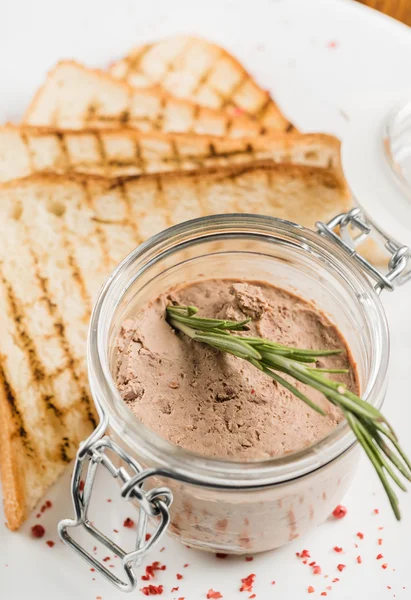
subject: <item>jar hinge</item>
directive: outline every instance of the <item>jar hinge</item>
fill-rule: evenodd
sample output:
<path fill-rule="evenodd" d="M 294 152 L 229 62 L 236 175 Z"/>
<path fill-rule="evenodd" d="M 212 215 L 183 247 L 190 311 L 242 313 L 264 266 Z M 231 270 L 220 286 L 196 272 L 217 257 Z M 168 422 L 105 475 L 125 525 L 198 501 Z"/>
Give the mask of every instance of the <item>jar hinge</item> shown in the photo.
<path fill-rule="evenodd" d="M 375 289 L 379 294 L 383 289 L 393 291 L 396 285 L 401 285 L 411 278 L 410 251 L 408 247 L 401 245 L 378 230 L 368 222 L 360 208 L 356 207 L 347 213 L 339 214 L 327 223 L 317 222 L 316 226 L 319 234 L 327 237 L 335 243 L 355 260 L 366 274 L 376 281 Z M 367 237 L 373 231 L 377 233 L 378 237 L 383 239 L 385 247 L 389 256 L 388 269 L 384 274 L 358 253 L 356 249 Z M 339 232 L 334 231 L 338 226 Z M 356 231 L 361 232 L 356 236 Z"/>
<path fill-rule="evenodd" d="M 144 558 L 158 542 L 168 527 L 170 520 L 169 508 L 173 500 L 172 493 L 167 487 L 157 487 L 147 490 L 142 489 L 147 478 L 157 474 L 155 469 L 144 470 L 140 464 L 128 455 L 104 433 L 108 422 L 104 417 L 100 424 L 87 441 L 83 443 L 78 452 L 74 469 L 71 489 L 75 518 L 59 521 L 58 530 L 61 539 L 73 549 L 99 573 L 122 591 L 129 592 L 136 588 L 137 582 L 135 570 Z M 121 497 L 126 500 L 137 500 L 139 507 L 139 515 L 135 549 L 129 552 L 125 551 L 98 529 L 94 525 L 88 518 L 88 510 L 97 471 L 99 464 L 106 469 L 112 477 L 120 479 L 124 484 L 121 489 Z M 81 527 L 121 559 L 125 578 L 121 579 L 100 562 L 68 533 L 68 529 Z M 147 526 L 149 517 L 155 517 L 160 520 L 150 538 L 146 540 Z M 131 473 L 122 465 L 117 467 L 107 453 L 112 453 L 131 469 Z"/>

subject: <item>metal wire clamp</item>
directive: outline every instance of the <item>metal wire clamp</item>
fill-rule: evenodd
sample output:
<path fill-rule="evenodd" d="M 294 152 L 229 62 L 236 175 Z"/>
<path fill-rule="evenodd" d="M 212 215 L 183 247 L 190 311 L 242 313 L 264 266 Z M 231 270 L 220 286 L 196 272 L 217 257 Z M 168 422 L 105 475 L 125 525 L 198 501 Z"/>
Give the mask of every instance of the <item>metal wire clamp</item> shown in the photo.
<path fill-rule="evenodd" d="M 124 593 L 134 590 L 137 584 L 137 577 L 135 570 L 152 548 L 160 539 L 169 525 L 170 519 L 169 508 L 173 499 L 171 491 L 165 487 L 158 487 L 147 490 L 143 489 L 144 480 L 157 473 L 154 469 L 144 470 L 140 464 L 128 455 L 107 436 L 100 437 L 107 426 L 104 418 L 98 427 L 84 444 L 79 449 L 73 474 L 71 490 L 75 515 L 75 519 L 63 519 L 58 526 L 58 531 L 62 540 L 71 547 L 99 573 Z M 139 516 L 135 549 L 127 552 L 119 546 L 93 525 L 88 516 L 89 505 L 97 470 L 100 464 L 115 478 L 119 478 L 124 484 L 121 489 L 121 496 L 126 500 L 137 500 L 139 507 Z M 81 545 L 68 532 L 68 528 L 82 528 L 122 560 L 124 578 L 120 579 Z M 150 538 L 146 540 L 148 517 L 158 517 L 158 525 Z M 132 474 L 123 466 L 117 467 L 108 455 L 107 451 L 112 453 L 130 468 Z M 85 480 L 82 476 L 85 471 Z"/>
<path fill-rule="evenodd" d="M 350 211 L 336 216 L 327 223 L 317 222 L 316 226 L 319 234 L 327 237 L 357 262 L 369 277 L 376 281 L 375 290 L 379 293 L 383 290 L 393 291 L 396 285 L 401 285 L 411 278 L 410 249 L 406 246 L 401 245 L 375 228 L 367 221 L 360 208 L 356 207 Z M 379 237 L 383 239 L 385 247 L 389 255 L 388 271 L 384 274 L 358 253 L 356 249 L 367 237 L 372 231 L 376 231 Z M 339 227 L 339 232 L 334 231 Z M 355 234 L 359 231 L 359 235 Z"/>

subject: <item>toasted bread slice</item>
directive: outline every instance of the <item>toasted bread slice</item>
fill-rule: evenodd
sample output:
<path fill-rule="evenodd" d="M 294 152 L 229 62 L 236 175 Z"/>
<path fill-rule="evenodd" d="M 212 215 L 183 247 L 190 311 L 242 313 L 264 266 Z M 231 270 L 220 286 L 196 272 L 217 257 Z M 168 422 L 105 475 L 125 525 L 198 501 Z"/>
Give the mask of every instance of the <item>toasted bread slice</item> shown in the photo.
<path fill-rule="evenodd" d="M 266 162 L 180 173 L 165 173 L 108 180 L 94 176 L 41 174 L 0 185 L 0 371 L 1 465 L 6 518 L 10 528 L 17 529 L 73 456 L 79 443 L 93 429 L 95 418 L 87 388 L 85 357 L 88 322 L 91 308 L 100 286 L 113 267 L 138 244 L 160 230 L 187 219 L 220 212 L 250 212 L 267 214 L 298 222 L 312 227 L 317 219 L 326 220 L 350 207 L 349 195 L 344 181 L 335 170 L 303 166 L 279 165 Z"/>
<path fill-rule="evenodd" d="M 191 100 L 201 105 L 216 109 L 223 109 L 234 115 L 248 114 L 256 119 L 266 128 L 286 132 L 291 130 L 293 126 L 282 113 L 268 92 L 260 87 L 240 63 L 223 48 L 209 41 L 195 37 L 179 35 L 163 39 L 153 43 L 137 46 L 126 57 L 112 65 L 109 70 L 111 75 L 132 85 L 139 88 L 157 85 L 177 97 Z"/>
<path fill-rule="evenodd" d="M 82 129 L 90 127 L 106 128 L 133 127 L 143 131 L 180 132 L 236 137 L 259 134 L 265 132 L 265 127 L 247 115 L 233 116 L 224 111 L 207 108 L 186 100 L 175 98 L 159 88 L 138 89 L 116 79 L 102 71 L 90 69 L 73 61 L 62 61 L 51 70 L 44 85 L 39 89 L 23 118 L 23 124 L 75 129 Z"/>
<path fill-rule="evenodd" d="M 333 168 L 341 172 L 340 157 L 340 143 L 336 138 L 322 134 L 274 134 L 234 139 L 192 134 L 167 134 L 151 132 L 147 133 L 125 128 L 121 129 L 58 130 L 51 128 L 8 125 L 0 128 L 0 181 L 7 181 L 45 170 L 60 173 L 80 172 L 113 177 L 165 171 L 197 169 L 201 167 L 247 162 L 257 159 L 271 159 L 278 162 Z"/>

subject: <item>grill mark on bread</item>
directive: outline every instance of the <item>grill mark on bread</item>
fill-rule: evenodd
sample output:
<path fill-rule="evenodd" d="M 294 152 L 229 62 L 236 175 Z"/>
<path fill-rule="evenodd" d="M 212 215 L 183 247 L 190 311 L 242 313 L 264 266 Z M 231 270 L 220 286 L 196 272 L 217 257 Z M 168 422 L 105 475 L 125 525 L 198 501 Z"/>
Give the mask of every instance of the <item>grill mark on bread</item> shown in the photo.
<path fill-rule="evenodd" d="M 196 126 L 200 118 L 201 114 L 201 107 L 198 103 L 193 106 L 192 118 L 190 126 L 188 130 L 188 133 L 196 133 Z"/>
<path fill-rule="evenodd" d="M 140 143 L 139 138 L 137 135 L 134 140 L 134 154 L 136 158 L 138 164 L 138 168 L 140 168 L 143 173 L 145 173 L 147 169 L 146 161 L 145 161 L 142 150 L 142 147 Z"/>
<path fill-rule="evenodd" d="M 82 180 L 81 185 L 87 205 L 93 213 L 95 217 L 91 217 L 94 224 L 94 230 L 96 238 L 99 243 L 103 257 L 104 263 L 108 269 L 111 269 L 112 265 L 110 258 L 110 253 L 109 253 L 106 235 L 104 231 L 100 226 L 100 222 L 95 214 L 93 203 L 92 195 L 89 188 L 89 184 L 86 178 Z M 87 305 L 90 310 L 90 305 L 89 301 Z M 80 269 L 77 270 L 80 272 Z M 89 312 L 91 313 L 91 309 Z"/>
<path fill-rule="evenodd" d="M 34 447 L 31 438 L 24 425 L 23 417 L 17 405 L 17 396 L 11 384 L 6 375 L 6 370 L 1 360 L 1 354 L 0 356 L 0 384 L 3 389 L 5 398 L 7 403 L 10 408 L 16 428 L 11 434 L 11 438 L 19 437 L 26 450 L 28 456 L 33 457 L 37 456 L 37 452 Z M 6 425 L 2 424 L 2 428 Z"/>
<path fill-rule="evenodd" d="M 164 128 L 165 118 L 165 112 L 167 108 L 169 103 L 172 102 L 171 98 L 167 96 L 164 92 L 161 96 L 158 112 L 155 119 L 152 123 L 152 128 L 157 131 L 162 131 Z"/>
<path fill-rule="evenodd" d="M 104 142 L 100 133 L 98 130 L 95 134 L 96 145 L 97 145 L 98 158 L 100 161 L 100 163 L 104 170 L 104 175 L 108 175 L 109 173 L 108 163 L 107 156 L 105 149 Z"/>
<path fill-rule="evenodd" d="M 127 71 L 122 79 L 125 80 L 130 76 L 132 70 L 141 73 L 140 65 L 143 58 L 154 44 L 148 44 L 141 47 L 139 52 L 137 52 L 134 56 L 126 57 L 129 58 L 125 60 L 127 67 Z M 150 76 L 143 73 L 146 76 L 151 80 Z"/>
<path fill-rule="evenodd" d="M 62 132 L 56 132 L 56 136 L 63 159 L 67 168 L 70 169 L 72 168 L 72 160 L 71 162 L 69 151 L 66 142 L 65 134 Z"/>
<path fill-rule="evenodd" d="M 37 170 L 34 153 L 32 151 L 30 144 L 30 138 L 28 134 L 28 133 L 21 129 L 20 134 L 20 138 L 26 149 L 28 159 L 29 163 L 29 167 L 31 172 L 35 172 Z"/>
<path fill-rule="evenodd" d="M 120 194 L 122 200 L 126 208 L 127 218 L 127 224 L 131 226 L 136 243 L 140 244 L 142 240 L 139 231 L 138 225 L 136 224 L 136 220 L 133 213 L 133 204 L 131 199 L 128 194 L 124 180 L 120 180 L 116 186 Z"/>
<path fill-rule="evenodd" d="M 164 194 L 163 182 L 160 174 L 155 180 L 156 191 L 155 198 L 155 203 L 159 208 L 162 213 L 167 203 Z M 166 222 L 168 227 L 172 226 L 174 223 L 171 211 L 167 210 L 166 213 Z"/>
<path fill-rule="evenodd" d="M 244 73 L 240 79 L 240 80 L 235 83 L 232 87 L 230 91 L 225 95 L 213 89 L 214 93 L 220 96 L 222 101 L 220 107 L 222 109 L 226 109 L 231 106 L 237 108 L 245 113 L 250 115 L 255 116 L 254 114 L 247 111 L 238 106 L 236 102 L 233 99 L 234 95 L 247 83 L 251 80 L 247 74 L 248 73 Z"/>

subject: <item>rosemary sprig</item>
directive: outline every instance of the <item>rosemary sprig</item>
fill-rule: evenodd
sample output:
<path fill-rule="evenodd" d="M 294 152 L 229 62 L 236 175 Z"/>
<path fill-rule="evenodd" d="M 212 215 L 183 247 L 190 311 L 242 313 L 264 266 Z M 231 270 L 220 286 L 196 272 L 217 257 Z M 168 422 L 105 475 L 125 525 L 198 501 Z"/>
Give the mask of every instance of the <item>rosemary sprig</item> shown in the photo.
<path fill-rule="evenodd" d="M 196 341 L 202 342 L 220 351 L 229 353 L 247 361 L 290 391 L 298 398 L 320 414 L 326 415 L 322 409 L 281 375 L 286 375 L 321 392 L 331 403 L 340 408 L 349 425 L 374 467 L 381 481 L 397 519 L 401 518 L 397 497 L 390 484 L 390 477 L 401 490 L 406 489 L 395 469 L 407 480 L 411 481 L 411 462 L 402 449 L 392 428 L 380 411 L 350 391 L 341 383 L 325 377 L 325 373 L 347 373 L 348 369 L 329 369 L 312 367 L 318 357 L 340 354 L 344 350 L 318 350 L 294 348 L 279 344 L 263 338 L 234 335 L 232 331 L 245 331 L 251 319 L 236 321 L 196 317 L 198 310 L 195 306 L 168 306 L 166 310 L 167 319 L 170 325 Z"/>

